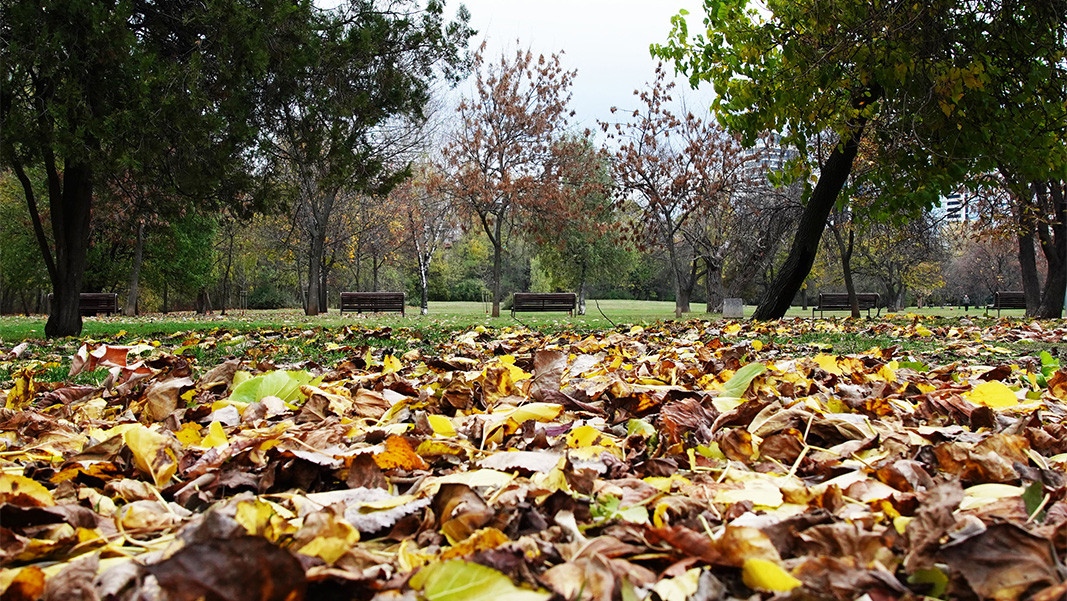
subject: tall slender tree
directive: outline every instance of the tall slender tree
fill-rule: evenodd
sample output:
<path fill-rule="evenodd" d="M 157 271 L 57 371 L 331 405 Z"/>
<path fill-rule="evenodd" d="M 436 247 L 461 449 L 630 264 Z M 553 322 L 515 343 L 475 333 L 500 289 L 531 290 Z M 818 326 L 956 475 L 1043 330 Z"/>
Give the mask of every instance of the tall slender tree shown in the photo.
<path fill-rule="evenodd" d="M 673 83 L 666 83 L 664 66 L 658 65 L 653 82 L 644 90 L 635 91 L 643 106 L 633 111 L 630 120 L 612 125 L 603 122 L 602 126 L 618 143 L 614 153 L 613 170 L 619 204 L 635 206 L 639 215 L 632 222 L 633 239 L 643 246 L 656 246 L 666 250 L 674 288 L 677 316 L 689 312 L 691 293 L 697 281 L 700 254 L 711 254 L 706 230 L 697 236 L 696 217 L 728 209 L 730 192 L 744 176 L 746 156 L 737 140 L 720 126 L 689 113 L 679 116 L 671 106 Z"/>
<path fill-rule="evenodd" d="M 446 169 L 453 182 L 450 193 L 462 213 L 476 220 L 493 246 L 492 285 L 492 317 L 500 314 L 502 262 L 515 213 L 522 204 L 532 202 L 545 188 L 544 176 L 550 164 L 553 144 L 564 132 L 572 112 L 568 109 L 575 72 L 565 70 L 559 55 L 535 57 L 531 51 L 518 49 L 510 59 L 505 54 L 495 63 L 487 60 L 484 43 L 475 56 L 474 96 L 461 101 L 458 108 L 459 127 L 444 151 Z"/>

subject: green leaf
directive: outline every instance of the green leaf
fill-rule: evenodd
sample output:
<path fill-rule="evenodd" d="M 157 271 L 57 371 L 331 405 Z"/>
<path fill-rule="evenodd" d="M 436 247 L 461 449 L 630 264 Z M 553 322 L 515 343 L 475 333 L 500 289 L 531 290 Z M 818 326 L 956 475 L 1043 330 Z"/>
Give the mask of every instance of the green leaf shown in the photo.
<path fill-rule="evenodd" d="M 926 593 L 926 597 L 943 598 L 949 582 L 948 577 L 943 571 L 936 567 L 925 569 L 920 569 L 916 571 L 908 577 L 908 584 L 923 584 L 930 585 L 930 589 Z"/>
<path fill-rule="evenodd" d="M 443 562 L 432 563 L 421 570 L 408 581 L 413 590 L 421 590 L 424 597 L 430 601 L 546 601 L 552 596 L 550 593 L 519 588 L 504 574 L 491 568 L 479 564 L 458 560 L 451 560 Z"/>
<path fill-rule="evenodd" d="M 1060 369 L 1060 361 L 1054 357 L 1047 351 L 1042 351 L 1039 355 L 1041 362 L 1041 376 L 1047 380 L 1047 378 Z"/>
<path fill-rule="evenodd" d="M 1022 498 L 1025 504 L 1027 515 L 1032 516 L 1033 520 L 1039 523 L 1044 521 L 1046 512 L 1041 510 L 1045 500 L 1044 486 L 1039 482 L 1035 481 L 1026 487 L 1022 495 Z"/>
<path fill-rule="evenodd" d="M 303 395 L 300 390 L 301 385 L 314 385 L 316 378 L 306 371 L 289 371 L 279 370 L 251 378 L 237 385 L 230 396 L 230 400 L 236 402 L 250 403 L 257 402 L 268 396 L 275 396 L 285 401 L 290 402 L 302 399 Z"/>
<path fill-rule="evenodd" d="M 724 385 L 721 397 L 725 397 L 740 398 L 747 390 L 752 381 L 759 375 L 766 371 L 766 366 L 761 363 L 751 363 L 734 372 L 735 373 Z"/>

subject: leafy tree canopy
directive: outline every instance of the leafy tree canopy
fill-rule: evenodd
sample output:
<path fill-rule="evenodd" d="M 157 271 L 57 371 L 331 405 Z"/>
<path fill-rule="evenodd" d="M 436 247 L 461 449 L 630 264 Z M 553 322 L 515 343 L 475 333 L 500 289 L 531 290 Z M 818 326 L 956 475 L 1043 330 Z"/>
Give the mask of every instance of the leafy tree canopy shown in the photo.
<path fill-rule="evenodd" d="M 722 121 L 752 144 L 763 131 L 777 131 L 803 155 L 813 137 L 832 130 L 843 138 L 859 123 L 867 123 L 868 141 L 877 149 L 869 176 L 894 185 L 894 194 L 884 195 L 889 209 L 932 203 L 942 191 L 964 179 L 967 174 L 988 171 L 997 160 L 1028 165 L 1028 169 L 1063 169 L 1064 96 L 1067 67 L 1065 59 L 1067 1 L 1061 0 L 958 0 L 854 2 L 850 0 L 769 0 L 765 10 L 750 7 L 746 0 L 705 0 L 704 33 L 690 34 L 683 13 L 675 17 L 669 42 L 651 47 L 653 54 L 675 61 L 676 67 L 689 76 L 692 85 L 710 81 L 718 94 L 713 106 Z M 813 160 L 799 161 L 799 175 L 811 170 Z"/>

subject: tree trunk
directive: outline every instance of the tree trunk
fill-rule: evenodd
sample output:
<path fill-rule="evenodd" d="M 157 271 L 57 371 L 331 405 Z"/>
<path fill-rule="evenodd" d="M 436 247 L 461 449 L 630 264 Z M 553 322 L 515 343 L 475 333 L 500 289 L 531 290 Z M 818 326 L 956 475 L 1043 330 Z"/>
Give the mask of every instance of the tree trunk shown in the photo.
<path fill-rule="evenodd" d="M 502 256 L 502 249 L 500 243 L 494 243 L 493 273 L 492 276 L 493 280 L 492 285 L 492 300 L 491 317 L 500 317 L 501 290 Z"/>
<path fill-rule="evenodd" d="M 325 234 L 324 227 L 320 228 L 318 224 L 313 224 L 311 231 L 311 242 L 309 250 L 308 265 L 309 269 L 308 276 L 305 312 L 307 316 L 319 315 L 322 311 L 320 294 L 322 261 L 324 254 Z"/>
<path fill-rule="evenodd" d="M 229 240 L 228 239 L 226 264 L 223 276 L 223 284 L 221 314 L 226 316 L 227 312 L 227 307 L 231 302 L 231 281 L 235 234 L 232 221 L 228 225 L 226 229 Z"/>
<path fill-rule="evenodd" d="M 707 313 L 721 312 L 723 306 L 725 295 L 722 279 L 722 262 L 709 257 L 705 257 L 706 273 L 705 272 L 706 310 Z"/>
<path fill-rule="evenodd" d="M 679 282 L 678 291 L 676 298 L 676 317 L 680 317 L 684 314 L 691 312 L 691 301 L 693 289 L 697 278 L 697 262 L 695 258 L 690 264 L 690 268 L 689 277 Z"/>
<path fill-rule="evenodd" d="M 502 266 L 503 242 L 502 238 L 503 228 L 503 221 L 498 217 L 495 221 L 493 230 L 495 234 L 490 238 L 494 248 L 493 279 L 492 302 L 491 317 L 500 317 L 500 309 L 502 286 Z"/>
<path fill-rule="evenodd" d="M 665 216 L 661 225 L 667 245 L 668 255 L 673 282 L 675 297 L 675 313 L 677 318 L 690 311 L 690 298 L 691 286 L 686 282 L 683 269 L 679 262 L 678 252 L 675 244 L 669 216 Z"/>
<path fill-rule="evenodd" d="M 137 315 L 137 304 L 139 293 L 139 278 L 143 259 L 144 237 L 144 221 L 140 220 L 138 224 L 134 255 L 131 270 L 128 295 L 124 310 L 124 315 L 129 316 L 133 316 Z"/>
<path fill-rule="evenodd" d="M 46 337 L 51 338 L 80 335 L 82 327 L 82 320 L 79 309 L 79 296 L 84 278 L 89 242 L 89 228 L 93 189 L 91 166 L 67 160 L 60 182 L 50 182 L 51 219 L 55 246 L 55 271 L 52 277 L 54 300 L 45 328 Z M 49 174 L 49 179 L 53 180 L 53 174 Z"/>
<path fill-rule="evenodd" d="M 197 292 L 196 305 L 196 313 L 199 315 L 208 315 L 212 313 L 212 308 L 210 300 L 210 296 L 206 288 L 202 288 Z"/>
<path fill-rule="evenodd" d="M 849 229 L 848 244 L 845 243 L 840 229 L 835 225 L 830 228 L 836 243 L 841 261 L 843 277 L 851 308 L 851 317 L 859 319 L 861 315 L 852 274 L 851 269 L 851 259 L 854 249 L 854 230 Z"/>
<path fill-rule="evenodd" d="M 420 290 L 420 315 L 428 315 L 428 270 L 429 266 L 427 261 L 420 257 L 419 262 Z"/>
<path fill-rule="evenodd" d="M 379 273 L 381 264 L 378 259 L 378 253 L 376 249 L 371 255 L 372 265 L 372 291 L 379 292 Z"/>
<path fill-rule="evenodd" d="M 587 263 L 583 260 L 581 264 L 577 296 L 577 306 L 576 311 L 578 315 L 586 315 L 586 283 Z"/>
<path fill-rule="evenodd" d="M 1020 207 L 1020 220 L 1017 238 L 1019 259 L 1024 293 L 1026 301 L 1026 315 L 1035 316 L 1039 307 L 1041 287 L 1036 262 L 1036 256 L 1033 218 L 1030 210 L 1029 203 L 1023 203 Z"/>
<path fill-rule="evenodd" d="M 1041 247 L 1047 263 L 1047 275 L 1039 309 L 1036 316 L 1042 318 L 1057 319 L 1062 316 L 1067 288 L 1067 198 L 1062 181 L 1051 181 L 1049 186 L 1047 199 L 1050 204 L 1049 214 L 1052 218 L 1043 231 L 1041 237 Z"/>
<path fill-rule="evenodd" d="M 328 285 L 330 274 L 332 270 L 331 266 L 334 262 L 331 260 L 328 264 L 325 260 L 321 268 L 320 275 L 319 300 L 319 305 L 321 312 L 326 313 L 328 312 Z"/>
<path fill-rule="evenodd" d="M 814 263 L 823 231 L 830 213 L 840 193 L 850 174 L 858 149 L 858 145 L 867 120 L 860 117 L 850 128 L 849 137 L 836 147 L 822 166 L 818 181 L 802 214 L 788 257 L 753 314 L 754 320 L 770 320 L 784 317 L 797 293 L 801 288 Z"/>

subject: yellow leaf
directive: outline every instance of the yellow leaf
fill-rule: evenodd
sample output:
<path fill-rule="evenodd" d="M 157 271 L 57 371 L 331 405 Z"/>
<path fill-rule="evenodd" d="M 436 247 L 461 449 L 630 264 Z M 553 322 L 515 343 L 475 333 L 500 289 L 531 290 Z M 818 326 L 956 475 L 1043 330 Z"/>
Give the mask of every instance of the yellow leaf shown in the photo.
<path fill-rule="evenodd" d="M 360 532 L 343 518 L 324 512 L 306 516 L 302 529 L 293 537 L 298 541 L 307 540 L 308 542 L 298 549 L 298 553 L 307 556 L 320 558 L 328 564 L 334 564 L 360 541 Z"/>
<path fill-rule="evenodd" d="M 492 550 L 510 541 L 507 535 L 495 528 L 489 527 L 474 532 L 466 539 L 441 552 L 440 560 L 445 560 L 466 557 L 482 551 Z"/>
<path fill-rule="evenodd" d="M 283 509 L 275 504 L 260 498 L 240 501 L 236 506 L 234 518 L 237 523 L 243 526 L 250 535 L 260 536 L 272 541 L 277 541 L 281 536 L 293 533 L 297 530 L 289 521 L 288 517 L 282 514 Z"/>
<path fill-rule="evenodd" d="M 220 422 L 216 421 L 212 421 L 208 428 L 208 435 L 202 439 L 201 446 L 208 448 L 218 448 L 227 446 L 229 443 L 227 435 Z"/>
<path fill-rule="evenodd" d="M 173 439 L 148 429 L 142 425 L 138 424 L 122 433 L 123 439 L 133 456 L 135 466 L 143 472 L 152 477 L 156 486 L 161 488 L 167 485 L 176 472 L 177 468 L 177 458 L 171 446 Z"/>
<path fill-rule="evenodd" d="M 447 416 L 436 414 L 427 415 L 427 421 L 437 436 L 452 437 L 458 435 L 451 421 Z"/>
<path fill-rule="evenodd" d="M 506 367 L 507 367 L 513 382 L 517 382 L 522 380 L 531 378 L 533 375 L 514 365 L 515 359 L 514 355 L 504 355 L 497 358 Z"/>
<path fill-rule="evenodd" d="M 1006 385 L 999 381 L 993 380 L 977 385 L 969 392 L 963 394 L 963 397 L 974 403 L 996 409 L 1001 408 L 1012 407 L 1019 404 L 1019 400 L 1013 391 Z"/>
<path fill-rule="evenodd" d="M 920 324 L 915 327 L 915 331 L 919 336 L 924 337 L 928 337 L 933 335 L 933 331 L 921 324 Z"/>
<path fill-rule="evenodd" d="M 501 435 L 513 433 L 519 429 L 524 422 L 532 420 L 540 422 L 550 422 L 559 416 L 563 412 L 563 408 L 560 404 L 535 402 L 526 404 L 509 411 L 494 412 L 484 428 L 483 433 L 485 442 L 498 442 Z"/>
<path fill-rule="evenodd" d="M 456 442 L 448 441 L 423 440 L 416 449 L 416 454 L 423 458 L 444 456 L 448 455 L 467 456 L 473 447 L 469 449 L 463 445 Z"/>
<path fill-rule="evenodd" d="M 402 367 L 401 361 L 391 354 L 387 354 L 383 356 L 383 362 L 382 360 L 383 368 L 382 373 L 385 374 L 398 372 Z"/>
<path fill-rule="evenodd" d="M 174 433 L 177 440 L 181 443 L 183 447 L 198 446 L 202 443 L 201 427 L 197 424 L 192 422 L 188 422 L 183 424 L 181 428 Z"/>
<path fill-rule="evenodd" d="M 411 588 L 418 591 L 429 601 L 546 601 L 552 596 L 550 593 L 519 588 L 513 584 L 510 578 L 498 571 L 480 564 L 453 559 L 447 561 L 431 563 L 413 576 L 408 583 Z"/>
<path fill-rule="evenodd" d="M 836 357 L 823 353 L 821 353 L 813 357 L 813 361 L 821 368 L 827 372 L 836 375 L 842 375 L 842 372 L 838 364 Z"/>
<path fill-rule="evenodd" d="M 14 387 L 6 392 L 6 401 L 5 408 L 17 410 L 26 407 L 33 399 L 36 389 L 36 384 L 33 378 L 33 369 L 27 368 L 19 371 L 13 375 Z"/>
<path fill-rule="evenodd" d="M 5 503 L 25 507 L 34 506 L 41 507 L 54 506 L 55 502 L 50 492 L 41 484 L 29 478 L 19 475 L 0 472 L 0 504 Z"/>
<path fill-rule="evenodd" d="M 757 352 L 762 350 L 764 348 L 764 344 L 761 340 L 755 339 L 751 343 L 752 349 Z"/>
<path fill-rule="evenodd" d="M 745 585 L 752 589 L 761 591 L 782 592 L 789 591 L 804 584 L 787 572 L 776 563 L 768 560 L 756 558 L 745 559 L 742 569 L 742 578 Z"/>
<path fill-rule="evenodd" d="M 742 329 L 741 325 L 737 323 L 731 323 L 723 328 L 723 333 L 730 335 L 735 335 L 739 333 Z"/>
<path fill-rule="evenodd" d="M 583 448 L 596 445 L 605 446 L 614 446 L 614 442 L 603 434 L 600 430 L 589 425 L 582 425 L 572 430 L 567 436 L 567 446 L 570 448 Z"/>

